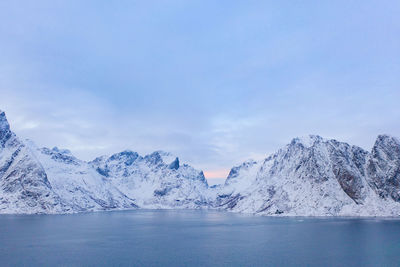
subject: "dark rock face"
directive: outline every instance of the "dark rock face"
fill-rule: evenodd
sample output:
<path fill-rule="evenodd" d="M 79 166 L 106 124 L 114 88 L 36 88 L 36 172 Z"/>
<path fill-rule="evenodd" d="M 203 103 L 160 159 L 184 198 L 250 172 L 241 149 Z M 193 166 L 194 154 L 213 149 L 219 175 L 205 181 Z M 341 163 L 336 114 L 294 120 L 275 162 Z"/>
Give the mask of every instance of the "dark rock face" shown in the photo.
<path fill-rule="evenodd" d="M 400 140 L 386 135 L 379 135 L 370 154 L 358 147 L 334 140 L 327 140 L 315 135 L 304 138 L 295 138 L 286 146 L 260 162 L 250 160 L 232 168 L 224 185 L 209 188 L 203 173 L 186 164 L 181 165 L 179 159 L 169 153 L 160 151 L 141 157 L 138 153 L 128 150 L 105 157 L 100 157 L 91 162 L 82 161 L 76 158 L 67 150 L 38 148 L 29 142 L 20 141 L 12 131 L 4 113 L 0 111 L 0 213 L 60 213 L 123 208 L 218 208 L 241 212 L 259 213 L 272 215 L 359 215 L 372 204 L 372 208 L 363 215 L 400 214 Z"/>
<path fill-rule="evenodd" d="M 142 159 L 137 152 L 127 150 L 122 152 L 111 155 L 111 156 L 105 160 L 103 156 L 98 158 L 88 163 L 93 166 L 99 174 L 106 177 L 110 176 L 111 169 L 115 169 L 119 171 L 125 170 L 122 175 L 126 177 L 130 174 L 127 172 L 127 168 L 133 164 L 138 160 Z"/>
<path fill-rule="evenodd" d="M 167 195 L 170 190 L 171 192 L 171 188 L 165 187 L 167 188 L 165 188 L 158 190 L 154 190 L 154 196 L 157 196 L 161 197 Z"/>
<path fill-rule="evenodd" d="M 208 186 L 203 173 L 185 164 L 181 167 L 178 158 L 173 159 L 170 153 L 158 151 L 144 157 L 135 152 L 127 150 L 114 154 L 109 157 L 100 157 L 91 162 L 87 162 L 77 159 L 67 150 L 55 148 L 37 148 L 32 142 L 19 140 L 11 130 L 4 113 L 0 111 L 0 213 L 62 213 L 129 208 L 136 208 L 145 206 L 149 208 L 161 208 L 184 207 L 195 208 L 207 205 L 208 201 L 204 195 Z"/>
<path fill-rule="evenodd" d="M 365 197 L 364 183 L 363 183 L 366 158 L 369 153 L 358 147 L 353 146 L 334 140 L 325 140 L 319 136 L 309 136 L 311 143 L 307 147 L 300 143 L 294 139 L 289 147 L 284 159 L 289 161 L 296 162 L 295 173 L 301 177 L 320 183 L 328 181 L 333 174 L 344 192 L 357 204 L 361 204 Z M 288 161 L 285 166 L 291 165 Z M 280 169 L 286 168 L 281 166 Z"/>
<path fill-rule="evenodd" d="M 333 172 L 341 187 L 348 196 L 352 199 L 358 204 L 361 204 L 365 198 L 364 186 L 363 182 L 364 168 L 366 160 L 368 153 L 360 148 L 354 146 L 350 147 L 349 145 L 335 141 L 332 141 L 329 151 L 330 151 L 330 158 L 332 162 L 332 168 Z"/>
<path fill-rule="evenodd" d="M 163 162 L 162 158 L 159 152 L 157 151 L 149 155 L 146 155 L 144 158 L 149 164 L 154 165 L 161 165 Z"/>
<path fill-rule="evenodd" d="M 203 171 L 200 171 L 195 179 L 199 180 L 200 181 L 206 185 L 208 187 L 207 181 L 204 175 Z M 185 167 L 190 167 L 187 165 L 185 165 Z"/>
<path fill-rule="evenodd" d="M 358 147 L 334 140 L 327 140 L 314 135 L 304 138 L 294 138 L 292 142 L 282 149 L 268 157 L 264 161 L 251 163 L 247 162 L 232 169 L 224 186 L 219 189 L 215 199 L 216 206 L 237 211 L 268 214 L 319 215 L 359 214 L 366 210 L 365 214 L 373 215 L 386 209 L 386 214 L 395 214 L 397 210 L 385 206 L 397 207 L 395 202 L 380 202 L 378 195 L 384 199 L 400 202 L 400 142 L 395 138 L 387 136 L 379 136 L 373 150 L 369 153 Z M 366 207 L 372 203 L 372 207 Z"/>
<path fill-rule="evenodd" d="M 177 170 L 179 167 L 179 160 L 177 156 L 176 158 L 173 162 L 169 164 L 169 169 L 172 169 Z"/>
<path fill-rule="evenodd" d="M 138 153 L 131 151 L 127 150 L 113 155 L 110 158 L 110 162 L 122 162 L 127 166 L 128 166 L 132 165 L 139 156 Z"/>
<path fill-rule="evenodd" d="M 396 201 L 400 202 L 400 143 L 398 139 L 385 135 L 379 135 L 372 150 L 372 152 L 367 165 L 368 181 L 371 187 L 383 198 L 390 198 Z"/>
<path fill-rule="evenodd" d="M 6 116 L 4 112 L 0 110 L 0 146 L 3 147 L 7 141 L 12 135 L 9 124 L 6 118 Z"/>

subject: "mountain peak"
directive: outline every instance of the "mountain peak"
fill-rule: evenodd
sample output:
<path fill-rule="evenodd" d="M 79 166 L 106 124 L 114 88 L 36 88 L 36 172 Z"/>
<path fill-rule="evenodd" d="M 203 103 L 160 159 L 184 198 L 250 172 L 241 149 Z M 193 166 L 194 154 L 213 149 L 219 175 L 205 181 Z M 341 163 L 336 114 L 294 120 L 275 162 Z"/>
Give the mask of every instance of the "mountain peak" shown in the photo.
<path fill-rule="evenodd" d="M 6 131 L 10 130 L 10 127 L 4 111 L 0 110 L 0 132 Z"/>
<path fill-rule="evenodd" d="M 301 144 L 306 147 L 310 147 L 314 145 L 315 143 L 320 142 L 324 140 L 321 136 L 317 135 L 314 135 L 310 134 L 310 135 L 299 137 L 292 139 L 291 144 Z"/>
<path fill-rule="evenodd" d="M 179 167 L 179 159 L 177 156 L 176 158 L 173 162 L 169 164 L 169 168 L 172 169 L 173 169 L 177 170 Z"/>
<path fill-rule="evenodd" d="M 131 165 L 139 156 L 140 155 L 136 152 L 129 150 L 124 150 L 124 151 L 111 155 L 109 158 L 110 161 L 121 161 L 125 163 L 127 165 Z"/>
<path fill-rule="evenodd" d="M 0 110 L 0 144 L 1 146 L 9 139 L 11 135 L 10 126 L 7 119 L 4 111 Z"/>
<path fill-rule="evenodd" d="M 173 163 L 176 159 L 177 157 L 171 153 L 170 152 L 166 152 L 161 150 L 159 150 L 154 152 L 150 155 L 156 155 L 160 157 L 165 164 L 169 164 Z"/>
<path fill-rule="evenodd" d="M 375 144 L 375 146 L 391 144 L 395 144 L 400 145 L 400 140 L 392 136 L 385 134 L 379 134 L 377 138 Z"/>
<path fill-rule="evenodd" d="M 379 158 L 387 160 L 400 159 L 400 140 L 392 136 L 384 134 L 381 135 L 378 135 L 372 150 L 372 153 L 375 158 Z"/>
<path fill-rule="evenodd" d="M 71 151 L 67 149 L 61 149 L 56 146 L 52 148 L 52 151 L 56 152 L 61 154 L 72 155 Z"/>

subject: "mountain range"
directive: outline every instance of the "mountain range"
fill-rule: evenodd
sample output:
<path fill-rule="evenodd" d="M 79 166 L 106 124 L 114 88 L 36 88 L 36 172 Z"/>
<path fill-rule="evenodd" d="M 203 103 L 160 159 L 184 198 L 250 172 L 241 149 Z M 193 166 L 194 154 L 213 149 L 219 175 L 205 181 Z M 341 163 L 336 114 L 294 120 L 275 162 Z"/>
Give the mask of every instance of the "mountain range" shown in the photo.
<path fill-rule="evenodd" d="M 115 210 L 145 208 L 150 209 L 216 209 L 237 212 L 279 216 L 400 216 L 400 142 L 397 138 L 386 135 L 379 135 L 370 153 L 358 147 L 334 140 L 328 140 L 316 135 L 293 139 L 288 145 L 261 161 L 250 160 L 232 168 L 224 185 L 209 187 L 202 171 L 180 162 L 179 158 L 167 152 L 159 151 L 143 156 L 135 152 L 128 150 L 108 156 L 101 156 L 89 162 L 78 159 L 67 150 L 56 148 L 39 148 L 32 141 L 19 139 L 11 130 L 4 112 L 0 111 L 0 214 L 30 214 L 43 213 L 48 214 L 71 213 L 104 210 Z"/>

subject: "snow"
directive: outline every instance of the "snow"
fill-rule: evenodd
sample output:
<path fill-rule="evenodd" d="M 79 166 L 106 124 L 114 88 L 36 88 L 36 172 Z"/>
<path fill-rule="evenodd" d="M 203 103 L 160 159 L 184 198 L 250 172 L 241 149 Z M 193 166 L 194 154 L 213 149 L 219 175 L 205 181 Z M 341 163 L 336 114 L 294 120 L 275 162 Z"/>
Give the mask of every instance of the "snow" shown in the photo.
<path fill-rule="evenodd" d="M 187 164 L 182 164 L 176 156 L 168 152 L 158 151 L 142 156 L 130 149 L 109 156 L 105 155 L 88 162 L 79 160 L 68 149 L 52 148 L 39 148 L 32 141 L 19 139 L 10 129 L 5 113 L 0 111 L 0 213 L 70 213 L 101 210 L 142 208 L 153 209 L 216 209 L 238 212 L 278 216 L 400 216 L 400 143 L 398 139 L 387 135 L 379 135 L 370 153 L 358 147 L 334 140 L 328 140 L 316 135 L 294 138 L 288 145 L 261 161 L 249 160 L 231 169 L 225 184 L 209 187 L 202 171 L 195 169 Z"/>
<path fill-rule="evenodd" d="M 165 164 L 169 164 L 174 161 L 177 157 L 171 153 L 159 150 L 160 151 L 156 151 L 153 153 L 158 153 L 161 157 L 162 159 Z"/>
<path fill-rule="evenodd" d="M 267 215 L 302 216 L 396 216 L 400 214 L 400 204 L 390 197 L 382 198 L 370 185 L 370 178 L 367 174 L 368 163 L 373 155 L 359 148 L 333 140 L 326 140 L 317 136 L 311 136 L 307 138 L 296 138 L 288 145 L 263 161 L 251 164 L 242 164 L 237 171 L 238 175 L 217 192 L 217 203 L 220 208 L 236 212 L 257 213 Z M 400 148 L 398 144 L 391 143 L 395 147 Z M 400 167 L 399 162 L 393 165 Z"/>
<path fill-rule="evenodd" d="M 180 166 L 179 161 L 174 155 L 160 150 L 143 157 L 135 152 L 127 150 L 110 156 L 102 156 L 89 163 L 75 158 L 69 150 L 56 148 L 39 148 L 30 140 L 22 141 L 11 132 L 4 113 L 0 113 L 1 144 L 0 149 L 0 213 L 69 213 L 101 210 L 143 208 L 201 208 L 208 202 L 206 198 L 208 186 L 203 173 L 185 164 Z"/>

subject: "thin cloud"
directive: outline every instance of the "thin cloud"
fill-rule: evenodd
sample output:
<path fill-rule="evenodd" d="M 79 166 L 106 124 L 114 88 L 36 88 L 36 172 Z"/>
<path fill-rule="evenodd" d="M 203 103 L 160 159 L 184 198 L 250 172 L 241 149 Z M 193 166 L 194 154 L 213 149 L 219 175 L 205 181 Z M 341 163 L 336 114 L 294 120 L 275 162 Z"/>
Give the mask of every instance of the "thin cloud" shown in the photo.
<path fill-rule="evenodd" d="M 135 3 L 131 2 L 96 5 L 74 1 L 24 3 L 25 9 L 10 1 L 3 1 L 0 10 L 0 107 L 6 111 L 12 127 L 21 137 L 31 139 L 41 146 L 69 148 L 76 156 L 86 160 L 127 149 L 146 154 L 156 150 L 166 150 L 178 155 L 182 161 L 204 170 L 209 174 L 218 170 L 227 170 L 249 158 L 262 159 L 290 141 L 293 137 L 316 134 L 357 145 L 369 150 L 378 134 L 385 133 L 400 136 L 400 91 L 398 87 L 400 80 L 400 38 L 398 34 L 400 4 L 366 2 L 350 6 L 346 1 L 333 3 L 292 5 L 282 2 L 244 3 L 173 1 L 167 5 L 155 5 L 147 2 Z"/>

